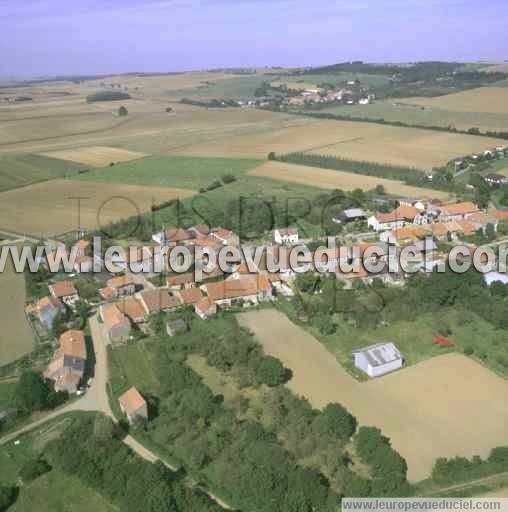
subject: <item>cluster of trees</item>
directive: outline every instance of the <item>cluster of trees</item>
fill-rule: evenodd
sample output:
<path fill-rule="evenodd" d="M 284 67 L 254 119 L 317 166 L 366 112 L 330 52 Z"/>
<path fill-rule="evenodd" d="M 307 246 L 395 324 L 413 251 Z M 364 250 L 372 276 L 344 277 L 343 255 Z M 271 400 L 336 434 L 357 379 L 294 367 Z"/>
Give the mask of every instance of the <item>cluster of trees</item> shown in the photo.
<path fill-rule="evenodd" d="M 158 375 L 162 385 L 158 416 L 148 424 L 146 434 L 173 458 L 185 463 L 191 474 L 224 497 L 231 504 L 239 509 L 272 512 L 291 510 L 298 502 L 301 511 L 328 510 L 327 503 L 336 508 L 338 502 L 329 491 L 328 483 L 318 472 L 298 466 L 291 454 L 282 447 L 274 434 L 267 431 L 257 422 L 237 419 L 234 411 L 224 408 L 222 396 L 215 396 L 194 371 L 182 361 L 184 355 L 175 350 L 162 347 L 157 361 L 160 365 Z M 175 339 L 175 343 L 187 343 L 186 339 Z"/>
<path fill-rule="evenodd" d="M 484 460 L 477 456 L 470 459 L 462 457 L 456 457 L 448 459 L 444 458 L 438 458 L 435 463 L 432 473 L 432 479 L 437 483 L 445 485 L 470 480 L 481 478 L 494 474 L 508 471 L 508 446 L 493 448 L 488 458 Z"/>
<path fill-rule="evenodd" d="M 439 322 L 445 313 L 452 310 L 456 313 L 467 312 L 465 316 L 470 321 L 479 317 L 489 323 L 496 329 L 502 330 L 508 328 L 508 318 L 505 313 L 508 302 L 508 286 L 501 283 L 494 283 L 489 287 L 484 283 L 483 275 L 473 268 L 464 273 L 455 273 L 448 267 L 445 272 L 434 272 L 430 274 L 417 273 L 410 276 L 404 289 L 386 286 L 379 280 L 374 279 L 371 285 L 357 283 L 353 290 L 346 290 L 334 275 L 322 275 L 304 274 L 298 277 L 296 283 L 299 290 L 293 301 L 297 316 L 307 321 L 317 328 L 325 335 L 333 334 L 337 328 L 336 322 L 345 321 L 359 328 L 373 328 L 381 324 L 413 320 L 416 309 L 422 314 L 427 313 L 436 314 L 436 330 L 440 328 Z M 508 369 L 508 359 L 494 346 L 486 346 L 479 356 L 483 359 L 490 357 L 487 349 L 493 348 L 492 363 L 501 369 Z M 474 348 L 468 348 L 469 355 L 474 352 Z"/>
<path fill-rule="evenodd" d="M 21 414 L 29 414 L 35 411 L 45 410 L 54 408 L 65 402 L 68 398 L 68 393 L 63 391 L 55 391 L 51 381 L 44 379 L 41 374 L 32 370 L 29 370 L 22 373 L 16 385 L 13 402 L 13 404 Z"/>
<path fill-rule="evenodd" d="M 153 464 L 142 459 L 131 451 L 121 440 L 123 433 L 108 417 L 94 415 L 75 418 L 59 438 L 46 446 L 44 453 L 52 467 L 78 478 L 85 484 L 109 499 L 123 511 L 174 512 L 197 510 L 208 512 L 217 512 L 223 510 L 203 494 L 193 491 L 183 484 L 179 476 L 168 469 L 160 462 Z M 86 440 L 86 442 L 76 442 L 76 440 Z"/>
<path fill-rule="evenodd" d="M 195 100 L 187 98 L 182 98 L 179 103 L 195 106 L 209 108 L 217 108 L 236 107 L 240 107 L 237 101 L 229 99 L 212 99 L 207 101 L 201 100 Z"/>
<path fill-rule="evenodd" d="M 227 316 L 204 324 L 195 319 L 186 335 L 170 338 L 159 332 L 160 341 L 153 359 L 156 363 L 156 374 L 161 384 L 155 417 L 139 434 L 147 437 L 174 460 L 184 463 L 192 476 L 223 496 L 230 504 L 243 510 L 276 511 L 336 510 L 340 494 L 355 495 L 356 489 L 348 485 L 355 478 L 345 448 L 356 431 L 357 420 L 341 404 L 330 404 L 321 411 L 312 408 L 306 400 L 295 396 L 282 384 L 287 378 L 287 372 L 276 358 L 264 356 L 260 347 L 249 332 L 239 326 L 233 317 Z M 186 363 L 188 355 L 204 356 L 208 365 L 235 379 L 239 390 L 249 387 L 261 393 L 262 407 L 242 393 L 225 404 L 222 395 L 214 395 L 196 372 Z M 298 461 L 310 458 L 320 462 L 315 469 L 301 467 Z M 382 486 L 381 482 L 372 488 L 377 492 Z M 368 490 L 373 483 L 367 480 Z M 205 336 L 208 343 L 201 342 Z"/>
<path fill-rule="evenodd" d="M 7 511 L 10 506 L 15 502 L 17 497 L 18 491 L 16 487 L 7 485 L 0 484 L 0 512 Z"/>
<path fill-rule="evenodd" d="M 226 174 L 218 178 L 214 179 L 208 186 L 200 188 L 200 193 L 204 193 L 208 191 L 214 190 L 223 186 L 231 183 L 235 181 L 236 181 L 236 177 L 232 174 Z"/>
<path fill-rule="evenodd" d="M 107 101 L 126 100 L 132 98 L 128 93 L 120 91 L 116 91 L 112 90 L 112 91 L 107 90 L 105 91 L 99 91 L 95 93 L 88 95 L 86 98 L 87 103 L 91 103 L 98 102 Z"/>
<path fill-rule="evenodd" d="M 458 184 L 453 181 L 453 174 L 445 168 L 439 169 L 433 169 L 433 177 L 430 181 L 425 174 L 415 168 L 405 167 L 369 162 L 350 160 L 334 156 L 302 153 L 293 153 L 284 155 L 269 155 L 269 158 L 278 161 L 321 168 L 351 172 L 352 173 L 404 181 L 408 185 L 439 189 L 440 190 L 449 190 L 460 191 L 464 189 L 463 185 Z"/>
<path fill-rule="evenodd" d="M 370 495 L 379 496 L 409 496 L 412 492 L 412 488 L 406 479 L 407 469 L 407 465 L 404 459 L 391 446 L 389 439 L 383 435 L 379 429 L 374 427 L 361 427 L 355 437 L 355 445 L 356 451 L 362 461 L 370 466 L 373 478 L 368 484 L 369 488 L 363 483 L 364 490 L 368 490 Z"/>

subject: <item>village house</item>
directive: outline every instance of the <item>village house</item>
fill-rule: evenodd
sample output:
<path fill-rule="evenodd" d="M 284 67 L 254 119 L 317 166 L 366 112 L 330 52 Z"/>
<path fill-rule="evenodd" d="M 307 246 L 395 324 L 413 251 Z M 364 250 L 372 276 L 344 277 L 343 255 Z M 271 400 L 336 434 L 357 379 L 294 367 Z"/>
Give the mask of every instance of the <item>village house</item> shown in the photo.
<path fill-rule="evenodd" d="M 377 232 L 396 229 L 403 227 L 407 223 L 415 223 L 415 219 L 422 224 L 426 223 L 424 213 L 416 208 L 411 206 L 401 206 L 388 213 L 379 213 L 370 217 L 367 222 L 369 226 Z"/>
<path fill-rule="evenodd" d="M 168 288 L 173 291 L 192 288 L 196 286 L 194 274 L 191 272 L 188 273 L 176 274 L 168 277 L 166 281 Z"/>
<path fill-rule="evenodd" d="M 75 255 L 79 257 L 90 256 L 91 250 L 92 249 L 91 244 L 89 241 L 81 239 L 82 240 L 78 240 L 73 246 L 73 249 L 75 253 Z"/>
<path fill-rule="evenodd" d="M 446 222 L 452 220 L 465 220 L 470 216 L 481 211 L 474 203 L 470 202 L 461 202 L 452 204 L 444 205 L 440 207 L 440 213 L 439 220 L 442 222 Z"/>
<path fill-rule="evenodd" d="M 49 291 L 53 297 L 61 300 L 65 304 L 72 308 L 74 307 L 79 300 L 79 296 L 78 292 L 71 281 L 60 281 L 49 285 Z"/>
<path fill-rule="evenodd" d="M 132 424 L 138 421 L 148 421 L 148 409 L 146 401 L 135 387 L 132 387 L 119 397 L 119 404 L 122 411 L 127 417 L 129 423 Z"/>
<path fill-rule="evenodd" d="M 414 207 L 418 210 L 425 210 L 426 208 L 426 201 L 422 199 L 413 198 L 407 197 L 400 197 L 398 201 L 400 206 Z"/>
<path fill-rule="evenodd" d="M 273 238 L 275 243 L 281 245 L 293 245 L 298 243 L 299 237 L 298 230 L 294 228 L 282 228 L 280 229 L 275 229 L 273 233 Z"/>
<path fill-rule="evenodd" d="M 508 177 L 502 175 L 496 174 L 488 174 L 484 179 L 489 185 L 494 186 L 500 186 L 504 185 L 508 183 Z"/>
<path fill-rule="evenodd" d="M 147 316 L 161 312 L 167 312 L 176 310 L 181 304 L 178 298 L 170 295 L 167 288 L 158 288 L 156 289 L 146 290 L 136 295 L 143 307 Z"/>
<path fill-rule="evenodd" d="M 93 263 L 94 261 L 92 257 L 84 255 L 76 256 L 74 263 L 74 268 L 75 272 L 80 273 L 87 273 L 92 271 L 93 267 Z"/>
<path fill-rule="evenodd" d="M 71 394 L 76 393 L 85 371 L 87 357 L 87 353 L 84 332 L 76 330 L 70 330 L 61 335 L 59 341 L 59 348 L 55 353 L 44 373 L 44 377 L 53 381 L 55 390 L 58 391 L 66 391 Z"/>
<path fill-rule="evenodd" d="M 387 343 L 380 343 L 353 351 L 354 365 L 365 373 L 370 377 L 377 377 L 401 368 L 403 364 L 403 358 L 393 342 Z"/>
<path fill-rule="evenodd" d="M 198 239 L 206 238 L 210 235 L 211 231 L 210 227 L 208 225 L 204 224 L 198 224 L 188 229 L 190 230 L 189 231 L 193 233 L 196 239 L 200 240 Z"/>
<path fill-rule="evenodd" d="M 352 208 L 350 209 L 346 209 L 342 211 L 336 216 L 332 220 L 336 223 L 346 223 L 358 221 L 363 221 L 367 219 L 367 215 L 365 211 L 359 208 Z"/>
<path fill-rule="evenodd" d="M 239 246 L 240 241 L 238 236 L 233 231 L 223 228 L 219 227 L 212 230 L 211 236 L 218 240 L 223 246 L 235 246 L 235 247 Z"/>
<path fill-rule="evenodd" d="M 53 327 L 53 323 L 58 314 L 65 314 L 65 307 L 59 299 L 54 297 L 47 296 L 42 298 L 36 303 L 35 312 L 38 318 L 42 325 L 48 329 L 50 329 Z"/>
<path fill-rule="evenodd" d="M 155 242 L 162 246 L 188 245 L 192 244 L 195 238 L 195 233 L 189 230 L 181 228 L 174 228 L 170 229 L 167 229 L 153 235 L 152 238 Z"/>
<path fill-rule="evenodd" d="M 99 310 L 100 316 L 104 324 L 106 333 L 111 343 L 116 344 L 124 343 L 128 341 L 130 337 L 131 325 L 129 320 L 118 308 L 115 304 L 105 304 L 100 306 Z"/>
<path fill-rule="evenodd" d="M 202 285 L 201 288 L 214 303 L 218 306 L 226 308 L 231 307 L 236 303 L 250 303 L 255 305 L 272 298 L 272 288 L 269 280 L 265 274 L 259 274 L 252 276 L 247 276 L 240 278 Z"/>
<path fill-rule="evenodd" d="M 195 288 L 184 289 L 176 291 L 174 295 L 178 298 L 181 304 L 186 306 L 189 305 L 194 305 L 200 302 L 203 298 L 203 294 L 200 289 L 195 287 Z"/>
<path fill-rule="evenodd" d="M 107 288 L 113 289 L 113 297 L 120 297 L 132 295 L 136 292 L 136 284 L 133 276 L 129 275 L 122 275 L 109 279 L 107 282 Z"/>
<path fill-rule="evenodd" d="M 205 320 L 209 318 L 217 313 L 217 306 L 214 301 L 209 298 L 210 297 L 205 297 L 194 306 L 195 312 L 201 319 Z"/>
<path fill-rule="evenodd" d="M 403 227 L 393 230 L 382 232 L 380 236 L 380 240 L 387 243 L 401 247 L 417 241 L 431 234 L 430 227 L 426 226 L 411 225 L 407 225 Z"/>
<path fill-rule="evenodd" d="M 129 319 L 132 323 L 137 324 L 142 324 L 145 320 L 145 310 L 143 306 L 137 298 L 130 296 L 123 298 L 115 304 L 119 311 Z"/>

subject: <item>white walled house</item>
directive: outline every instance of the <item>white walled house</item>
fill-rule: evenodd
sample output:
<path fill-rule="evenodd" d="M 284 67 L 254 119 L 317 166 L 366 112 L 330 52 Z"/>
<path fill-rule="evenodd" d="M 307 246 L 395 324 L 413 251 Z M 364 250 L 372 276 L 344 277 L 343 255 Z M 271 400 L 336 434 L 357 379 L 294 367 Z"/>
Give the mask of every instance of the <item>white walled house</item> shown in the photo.
<path fill-rule="evenodd" d="M 282 229 L 278 229 L 274 230 L 273 236 L 274 238 L 274 242 L 281 245 L 286 244 L 297 244 L 299 240 L 298 230 L 293 228 L 286 228 Z"/>
<path fill-rule="evenodd" d="M 371 377 L 377 377 L 401 368 L 403 364 L 403 359 L 400 353 L 392 341 L 387 343 L 380 343 L 353 351 L 354 362 L 355 366 Z"/>
<path fill-rule="evenodd" d="M 367 222 L 369 227 L 371 227 L 377 232 L 392 230 L 400 228 L 404 226 L 404 220 L 395 218 L 390 214 L 379 214 L 369 217 Z"/>

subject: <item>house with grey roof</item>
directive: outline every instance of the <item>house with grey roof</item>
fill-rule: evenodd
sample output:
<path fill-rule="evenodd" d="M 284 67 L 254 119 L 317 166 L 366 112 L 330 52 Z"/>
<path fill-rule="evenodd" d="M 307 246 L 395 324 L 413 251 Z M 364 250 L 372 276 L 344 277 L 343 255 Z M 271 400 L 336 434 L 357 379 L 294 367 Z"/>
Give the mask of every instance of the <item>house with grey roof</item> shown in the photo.
<path fill-rule="evenodd" d="M 403 364 L 403 359 L 401 354 L 393 342 L 387 342 L 385 343 L 379 343 L 360 349 L 353 351 L 354 365 L 358 368 L 371 377 L 377 377 L 401 368 Z"/>

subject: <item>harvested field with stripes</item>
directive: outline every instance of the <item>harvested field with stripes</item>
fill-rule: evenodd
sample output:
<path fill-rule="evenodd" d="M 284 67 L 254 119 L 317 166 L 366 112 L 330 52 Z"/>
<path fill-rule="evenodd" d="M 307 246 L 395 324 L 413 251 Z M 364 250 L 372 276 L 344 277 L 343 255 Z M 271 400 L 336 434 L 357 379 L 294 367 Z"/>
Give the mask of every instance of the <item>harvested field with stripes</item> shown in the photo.
<path fill-rule="evenodd" d="M 315 406 L 321 408 L 331 402 L 343 403 L 358 419 L 360 424 L 378 426 L 392 441 L 392 445 L 406 459 L 409 468 L 408 479 L 418 481 L 429 476 L 436 457 L 487 455 L 493 447 L 508 444 L 508 410 L 505 405 L 508 394 L 508 382 L 476 362 L 458 353 L 441 355 L 383 377 L 361 383 L 348 374 L 331 353 L 316 339 L 304 330 L 291 322 L 284 314 L 272 309 L 238 314 L 240 324 L 254 332 L 267 354 L 277 357 L 294 373 L 288 385 L 296 394 L 304 396 Z"/>
<path fill-rule="evenodd" d="M 84 147 L 43 153 L 44 156 L 62 160 L 76 162 L 93 167 L 104 167 L 112 163 L 116 163 L 125 162 L 142 158 L 147 154 L 111 147 L 93 146 L 91 147 Z"/>
<path fill-rule="evenodd" d="M 416 197 L 422 196 L 431 198 L 442 199 L 449 197 L 449 193 L 423 188 L 410 186 L 398 181 L 351 173 L 278 162 L 268 162 L 248 172 L 249 176 L 261 177 L 327 189 L 340 189 L 348 191 L 356 189 L 369 190 L 381 184 L 389 194 Z"/>

